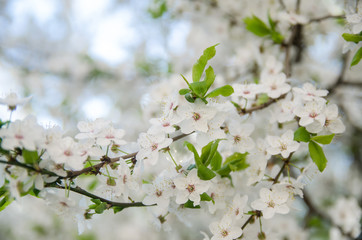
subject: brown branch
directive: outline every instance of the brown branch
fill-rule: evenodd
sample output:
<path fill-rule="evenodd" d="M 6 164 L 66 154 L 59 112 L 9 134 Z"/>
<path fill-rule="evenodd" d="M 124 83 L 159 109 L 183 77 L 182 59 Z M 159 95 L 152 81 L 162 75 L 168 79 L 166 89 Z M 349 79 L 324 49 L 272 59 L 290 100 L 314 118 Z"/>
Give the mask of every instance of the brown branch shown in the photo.
<path fill-rule="evenodd" d="M 62 178 L 74 178 L 82 174 L 87 173 L 92 173 L 97 174 L 101 168 L 107 164 L 115 163 L 121 159 L 134 159 L 136 156 L 138 152 L 138 151 L 136 152 L 118 157 L 112 158 L 104 158 L 104 160 L 97 164 L 83 169 L 78 171 L 67 171 L 67 176 Z M 192 133 L 188 134 L 183 134 L 173 137 L 173 141 L 176 141 L 187 136 L 191 134 Z"/>
<path fill-rule="evenodd" d="M 250 109 L 238 109 L 239 116 L 240 115 L 242 115 L 251 113 L 255 111 L 263 109 L 278 101 L 279 100 L 283 99 L 287 96 L 286 95 L 285 93 L 284 95 L 282 95 L 278 98 L 275 99 L 271 99 L 267 102 L 263 104 L 249 108 Z"/>
<path fill-rule="evenodd" d="M 316 18 L 310 19 L 308 23 L 307 24 L 313 23 L 314 22 L 318 22 L 329 19 L 332 19 L 345 18 L 345 15 L 327 15 L 325 16 Z"/>
<path fill-rule="evenodd" d="M 59 185 L 55 183 L 49 183 L 51 184 L 46 184 L 45 187 L 52 188 L 65 189 L 69 189 L 69 190 L 88 197 L 94 199 L 99 199 L 99 200 L 108 204 L 108 208 L 110 208 L 114 206 L 125 208 L 132 207 L 138 207 L 155 206 L 153 205 L 145 205 L 141 202 L 124 203 L 116 202 L 103 198 L 86 191 L 78 186 L 74 187 L 67 187 Z"/>

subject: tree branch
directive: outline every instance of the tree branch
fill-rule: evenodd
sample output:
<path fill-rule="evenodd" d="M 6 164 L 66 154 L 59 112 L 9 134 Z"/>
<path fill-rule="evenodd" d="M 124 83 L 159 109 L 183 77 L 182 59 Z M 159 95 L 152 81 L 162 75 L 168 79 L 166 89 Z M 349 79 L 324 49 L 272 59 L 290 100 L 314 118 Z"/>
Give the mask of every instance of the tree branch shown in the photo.
<path fill-rule="evenodd" d="M 107 203 L 109 205 L 108 208 L 115 206 L 124 208 L 133 207 L 138 207 L 155 206 L 153 205 L 145 205 L 141 202 L 125 203 L 115 202 L 98 196 L 86 191 L 78 186 L 74 187 L 66 187 L 59 185 L 56 183 L 49 183 L 51 184 L 46 184 L 45 187 L 52 188 L 65 189 L 69 189 L 69 190 L 88 197 L 94 199 L 98 199 L 103 202 Z"/>

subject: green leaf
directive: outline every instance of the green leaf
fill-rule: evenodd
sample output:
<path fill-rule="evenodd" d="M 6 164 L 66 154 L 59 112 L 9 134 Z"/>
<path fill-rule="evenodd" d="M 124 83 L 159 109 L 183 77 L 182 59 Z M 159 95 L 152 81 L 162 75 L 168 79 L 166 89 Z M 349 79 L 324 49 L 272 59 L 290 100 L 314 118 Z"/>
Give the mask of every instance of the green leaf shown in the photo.
<path fill-rule="evenodd" d="M 312 140 L 321 144 L 330 144 L 335 135 L 336 134 L 333 134 L 329 135 L 324 135 L 312 137 Z"/>
<path fill-rule="evenodd" d="M 208 166 L 211 162 L 211 161 L 216 153 L 218 146 L 218 145 L 221 140 L 222 139 L 218 139 L 214 141 L 212 141 L 205 146 L 203 147 L 201 157 L 201 162 L 206 166 Z"/>
<path fill-rule="evenodd" d="M 274 31 L 271 32 L 271 37 L 274 42 L 278 44 L 281 44 L 283 42 L 284 38 L 285 37 L 278 32 Z"/>
<path fill-rule="evenodd" d="M 200 197 L 201 201 L 210 201 L 214 202 L 214 200 L 205 192 L 201 194 Z"/>
<path fill-rule="evenodd" d="M 190 92 L 192 91 L 189 89 L 182 89 L 180 90 L 179 91 L 180 96 L 181 95 L 185 95 Z"/>
<path fill-rule="evenodd" d="M 358 34 L 355 34 L 343 33 L 342 36 L 346 41 L 357 43 L 361 41 L 362 41 L 362 35 Z"/>
<path fill-rule="evenodd" d="M 221 154 L 217 151 L 213 158 L 212 157 L 211 164 L 211 169 L 214 171 L 216 171 L 220 169 L 221 167 L 222 162 L 222 158 Z"/>
<path fill-rule="evenodd" d="M 105 209 L 106 211 L 107 207 L 107 203 L 103 202 L 102 203 L 98 205 L 95 209 L 95 212 L 98 214 L 100 214 L 104 212 Z"/>
<path fill-rule="evenodd" d="M 191 93 L 187 93 L 185 96 L 185 98 L 188 102 L 193 103 L 195 102 L 195 100 L 192 95 Z"/>
<path fill-rule="evenodd" d="M 246 161 L 246 157 L 248 154 L 247 152 L 243 154 L 237 152 L 226 158 L 226 159 L 223 165 L 217 172 L 217 173 L 223 177 L 225 177 L 229 175 L 231 171 L 240 171 L 245 169 L 250 166 L 249 165 Z"/>
<path fill-rule="evenodd" d="M 213 68 L 210 65 L 209 68 L 206 69 L 205 74 L 205 79 L 204 81 L 206 82 L 207 90 L 209 89 L 214 82 L 216 76 L 215 76 Z"/>
<path fill-rule="evenodd" d="M 246 29 L 251 32 L 258 36 L 263 37 L 268 35 L 272 32 L 271 31 L 263 21 L 254 15 L 251 17 L 244 18 L 244 22 L 246 25 Z"/>
<path fill-rule="evenodd" d="M 201 207 L 198 205 L 194 206 L 194 202 L 190 200 L 189 200 L 183 205 L 186 209 L 187 208 L 199 209 Z"/>
<path fill-rule="evenodd" d="M 82 234 L 77 236 L 76 239 L 77 240 L 95 240 L 97 239 L 95 235 L 90 233 L 84 233 Z"/>
<path fill-rule="evenodd" d="M 214 57 L 216 53 L 216 49 L 215 48 L 218 44 L 215 45 L 210 47 L 204 50 L 203 54 L 198 60 L 194 66 L 193 65 L 192 74 L 193 82 L 198 82 L 200 79 L 202 75 L 206 65 L 208 61 L 209 60 Z"/>
<path fill-rule="evenodd" d="M 23 148 L 22 155 L 24 159 L 25 163 L 30 164 L 36 163 L 38 159 L 39 158 L 38 153 L 37 151 L 31 151 L 24 149 Z"/>
<path fill-rule="evenodd" d="M 360 61 L 362 57 L 362 46 L 356 53 L 353 58 L 351 63 L 351 67 L 358 64 Z"/>
<path fill-rule="evenodd" d="M 208 168 L 203 165 L 199 165 L 198 167 L 197 165 L 198 171 L 198 177 L 202 180 L 210 180 L 216 176 L 215 172 Z"/>
<path fill-rule="evenodd" d="M 226 85 L 215 89 L 205 96 L 209 98 L 215 97 L 221 95 L 225 97 L 230 96 L 233 92 L 234 94 L 234 90 L 230 85 Z"/>
<path fill-rule="evenodd" d="M 184 146 L 186 146 L 190 152 L 191 151 L 194 155 L 196 167 L 197 166 L 199 165 L 202 164 L 200 157 L 196 149 L 193 144 L 189 143 L 188 141 L 184 141 Z"/>
<path fill-rule="evenodd" d="M 269 100 L 269 96 L 267 94 L 263 93 L 261 94 L 259 94 L 257 98 L 257 105 L 259 106 L 264 104 L 268 102 Z"/>
<path fill-rule="evenodd" d="M 324 154 L 322 147 L 319 146 L 316 142 L 312 141 L 310 141 L 308 146 L 310 155 L 314 163 L 315 163 L 321 173 L 324 170 L 327 164 L 327 160 Z"/>
<path fill-rule="evenodd" d="M 148 12 L 151 14 L 152 18 L 159 18 L 164 15 L 167 11 L 167 4 L 165 0 L 154 0 L 150 5 L 148 9 Z"/>
<path fill-rule="evenodd" d="M 205 95 L 208 90 L 207 83 L 204 81 L 199 81 L 201 82 L 196 82 L 190 83 L 190 87 L 191 87 L 193 92 L 198 96 L 201 98 Z"/>
<path fill-rule="evenodd" d="M 294 141 L 303 142 L 309 142 L 310 140 L 310 133 L 304 128 L 306 127 L 299 127 L 294 133 Z"/>
<path fill-rule="evenodd" d="M 97 199 L 91 199 L 91 201 L 97 205 L 98 205 L 102 203 L 101 200 Z"/>
<path fill-rule="evenodd" d="M 270 12 L 268 12 L 268 21 L 272 31 L 275 31 L 276 23 L 277 22 L 273 20 L 270 15 Z"/>
<path fill-rule="evenodd" d="M 125 208 L 123 207 L 117 206 L 113 206 L 112 208 L 114 212 L 114 214 L 115 214 L 123 210 Z"/>

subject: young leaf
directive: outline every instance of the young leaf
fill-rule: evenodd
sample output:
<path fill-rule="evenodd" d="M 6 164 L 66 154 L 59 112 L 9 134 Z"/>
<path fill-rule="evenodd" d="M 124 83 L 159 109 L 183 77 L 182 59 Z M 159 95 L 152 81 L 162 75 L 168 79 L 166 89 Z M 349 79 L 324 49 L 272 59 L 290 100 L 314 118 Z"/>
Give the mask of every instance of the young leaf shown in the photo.
<path fill-rule="evenodd" d="M 221 95 L 225 97 L 230 96 L 233 92 L 234 94 L 234 89 L 229 85 L 225 85 L 225 86 L 217 88 L 212 91 L 208 94 L 205 96 L 209 98 L 215 97 Z"/>
<path fill-rule="evenodd" d="M 180 96 L 181 95 L 185 95 L 191 91 L 190 89 L 182 89 L 180 90 L 179 91 Z"/>
<path fill-rule="evenodd" d="M 277 22 L 273 20 L 270 15 L 270 12 L 268 12 L 268 21 L 272 31 L 275 31 L 276 23 Z"/>
<path fill-rule="evenodd" d="M 112 208 L 114 212 L 114 214 L 115 214 L 123 210 L 125 208 L 123 207 L 117 206 L 113 206 Z"/>
<path fill-rule="evenodd" d="M 200 156 L 202 163 L 206 166 L 208 166 L 210 163 L 212 159 L 216 153 L 218 146 L 218 145 L 221 140 L 222 139 L 218 139 L 216 140 L 211 142 L 205 146 L 203 147 L 201 157 Z"/>
<path fill-rule="evenodd" d="M 24 149 L 23 148 L 22 155 L 24 159 L 25 163 L 29 164 L 33 164 L 33 163 L 37 162 L 37 161 L 39 157 L 37 151 L 31 151 Z"/>
<path fill-rule="evenodd" d="M 215 172 L 214 172 L 210 169 L 201 164 L 202 165 L 197 166 L 198 170 L 198 177 L 202 180 L 210 180 L 216 176 Z"/>
<path fill-rule="evenodd" d="M 221 167 L 222 162 L 222 158 L 221 154 L 217 151 L 214 156 L 211 160 L 211 169 L 215 171 L 219 170 Z"/>
<path fill-rule="evenodd" d="M 214 57 L 216 53 L 216 49 L 215 48 L 218 44 L 215 45 L 210 47 L 204 50 L 203 55 L 198 59 L 197 63 L 193 66 L 192 73 L 193 82 L 198 82 L 200 79 L 207 63 L 208 61 L 209 60 Z"/>
<path fill-rule="evenodd" d="M 197 166 L 202 165 L 202 163 L 199 155 L 197 151 L 194 146 L 195 145 L 193 145 L 190 143 L 186 141 L 184 143 L 184 147 L 185 145 L 188 149 L 190 151 L 194 154 L 195 162 L 196 166 L 199 167 Z"/>
<path fill-rule="evenodd" d="M 188 102 L 193 103 L 195 102 L 195 100 L 192 95 L 191 93 L 187 93 L 185 96 L 185 98 Z"/>
<path fill-rule="evenodd" d="M 214 204 L 214 200 L 205 192 L 206 193 L 202 193 L 200 196 L 200 200 L 203 201 L 212 201 Z"/>
<path fill-rule="evenodd" d="M 322 147 L 319 146 L 316 142 L 312 141 L 310 141 L 308 146 L 310 155 L 314 163 L 315 163 L 321 173 L 325 168 L 327 163 L 327 160 L 324 154 Z"/>
<path fill-rule="evenodd" d="M 247 153 L 242 154 L 237 152 L 227 158 L 223 165 L 217 172 L 220 176 L 225 177 L 227 177 L 230 173 L 232 171 L 239 171 L 247 168 L 249 165 L 246 161 L 246 156 L 249 154 Z"/>
<path fill-rule="evenodd" d="M 306 127 L 299 127 L 294 133 L 294 141 L 303 142 L 309 142 L 310 140 L 310 133 L 304 128 Z"/>
<path fill-rule="evenodd" d="M 102 212 L 107 209 L 107 203 L 103 202 L 95 208 L 95 212 L 98 214 L 104 213 Z"/>
<path fill-rule="evenodd" d="M 343 33 L 342 36 L 346 41 L 357 43 L 361 41 L 362 41 L 362 35 L 358 34 L 355 34 Z"/>
<path fill-rule="evenodd" d="M 362 46 L 356 53 L 353 58 L 351 63 L 351 67 L 358 64 L 360 61 L 362 57 Z"/>
<path fill-rule="evenodd" d="M 244 22 L 246 25 L 246 29 L 251 32 L 258 36 L 263 37 L 268 35 L 272 32 L 271 31 L 263 21 L 254 15 L 253 15 L 252 19 L 251 17 L 244 18 Z"/>
<path fill-rule="evenodd" d="M 206 82 L 207 90 L 210 88 L 214 81 L 216 76 L 215 75 L 212 67 L 210 65 L 209 68 L 206 69 L 205 74 L 205 79 L 204 81 Z"/>
<path fill-rule="evenodd" d="M 208 90 L 207 83 L 204 81 L 199 81 L 201 82 L 196 82 L 190 83 L 190 87 L 191 87 L 193 92 L 198 96 L 201 98 L 205 95 Z"/>
<path fill-rule="evenodd" d="M 194 206 L 194 202 L 190 200 L 189 200 L 183 205 L 186 209 L 187 208 L 199 209 L 201 207 L 198 205 Z"/>
<path fill-rule="evenodd" d="M 330 134 L 332 135 L 328 135 L 316 136 L 311 139 L 321 144 L 330 144 L 332 140 L 335 135 L 336 134 Z"/>
<path fill-rule="evenodd" d="M 274 42 L 278 44 L 281 44 L 282 43 L 284 39 L 283 34 L 282 36 L 279 32 L 273 31 L 271 33 L 271 37 Z"/>

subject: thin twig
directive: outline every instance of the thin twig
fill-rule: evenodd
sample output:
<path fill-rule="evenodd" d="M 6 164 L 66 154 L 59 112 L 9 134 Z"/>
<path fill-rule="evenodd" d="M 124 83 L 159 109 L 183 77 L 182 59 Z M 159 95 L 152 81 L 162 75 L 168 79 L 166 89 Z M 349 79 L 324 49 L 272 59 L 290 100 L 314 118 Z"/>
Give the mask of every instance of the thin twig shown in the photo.
<path fill-rule="evenodd" d="M 316 18 L 310 19 L 308 23 L 305 24 L 309 24 L 314 22 L 318 22 L 329 19 L 332 19 L 345 18 L 345 15 L 327 15 L 325 16 Z"/>

